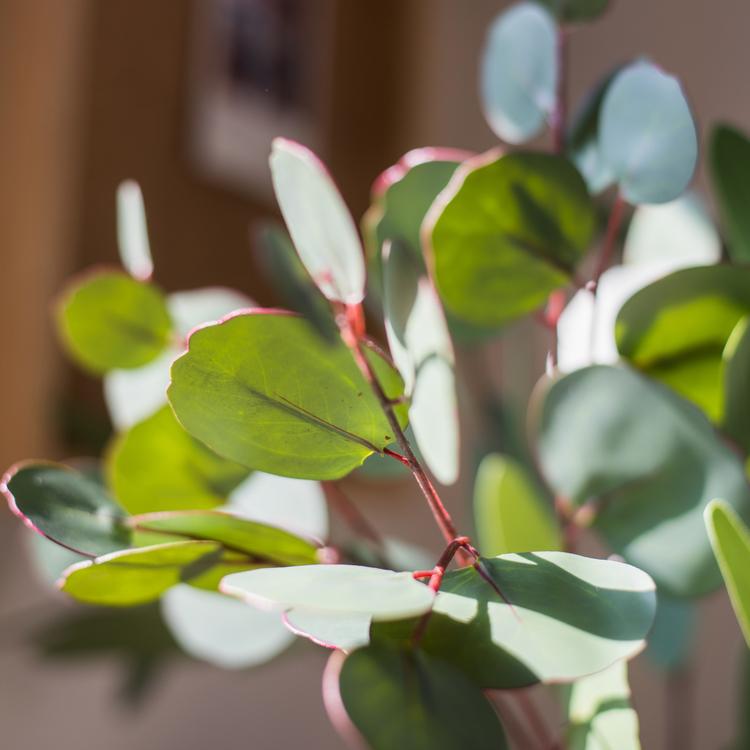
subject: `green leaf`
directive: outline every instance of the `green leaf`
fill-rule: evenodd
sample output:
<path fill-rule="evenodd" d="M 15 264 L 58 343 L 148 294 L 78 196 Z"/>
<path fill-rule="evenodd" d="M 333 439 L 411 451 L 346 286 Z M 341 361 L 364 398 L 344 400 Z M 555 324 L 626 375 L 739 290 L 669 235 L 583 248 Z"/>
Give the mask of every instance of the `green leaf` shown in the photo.
<path fill-rule="evenodd" d="M 261 562 L 283 565 L 303 565 L 317 562 L 317 547 L 311 542 L 279 528 L 241 518 L 225 512 L 196 510 L 192 511 L 177 511 L 145 514 L 131 517 L 129 523 L 133 531 L 147 539 L 152 534 L 167 536 L 171 535 L 221 543 L 228 551 L 260 558 Z"/>
<path fill-rule="evenodd" d="M 409 412 L 410 423 L 419 449 L 428 466 L 439 482 L 445 485 L 454 484 L 458 477 L 460 443 L 454 365 L 454 351 L 441 303 L 429 277 L 421 271 L 418 261 L 400 241 L 385 246 L 384 259 L 384 299 L 386 332 L 391 354 L 405 382 L 411 401 Z"/>
<path fill-rule="evenodd" d="M 168 347 L 156 359 L 141 367 L 134 369 L 109 371 L 104 378 L 104 394 L 110 417 L 116 430 L 125 430 L 150 416 L 167 402 L 166 393 L 169 382 L 169 373 L 172 362 L 183 352 L 185 346 L 176 344 Z M 215 321 L 238 309 L 254 307 L 253 301 L 245 295 L 230 289 L 219 287 L 209 287 L 173 293 L 167 297 L 167 304 L 174 326 L 176 335 L 185 340 L 192 329 L 199 325 Z"/>
<path fill-rule="evenodd" d="M 554 20 L 546 10 L 534 3 L 527 2 L 515 5 L 497 17 L 490 28 L 482 56 L 480 76 L 481 97 L 486 120 L 496 135 L 507 142 L 515 144 L 522 143 L 536 136 L 543 128 L 555 105 L 557 79 L 558 75 L 556 57 L 557 32 Z"/>
<path fill-rule="evenodd" d="M 2 489 L 11 509 L 28 527 L 72 551 L 92 555 L 104 554 L 130 546 L 130 532 L 125 523 L 125 513 L 110 496 L 101 484 L 66 466 L 49 462 L 25 462 L 12 467 L 3 478 Z"/>
<path fill-rule="evenodd" d="M 705 509 L 705 520 L 707 531 L 736 615 L 746 641 L 750 647 L 750 532 L 731 506 L 722 500 L 713 500 Z"/>
<path fill-rule="evenodd" d="M 301 315 L 325 341 L 332 344 L 338 341 L 339 334 L 330 305 L 314 283 L 301 261 L 289 237 L 283 229 L 275 225 L 266 225 L 258 234 L 258 248 L 260 252 L 260 260 L 283 306 Z"/>
<path fill-rule="evenodd" d="M 491 152 L 464 164 L 433 207 L 425 223 L 425 231 L 430 240 L 436 285 L 447 308 L 461 318 L 477 325 L 498 326 L 532 311 L 543 303 L 551 291 L 566 284 L 592 239 L 595 222 L 593 206 L 581 176 L 564 157 L 543 154 L 517 153 L 504 156 Z"/>
<path fill-rule="evenodd" d="M 311 610 L 293 609 L 284 613 L 283 618 L 285 624 L 290 631 L 296 635 L 307 638 L 318 645 L 328 648 L 349 651 L 367 645 L 370 639 L 369 634 L 371 622 L 371 616 L 367 613 L 360 613 L 348 614 L 321 612 Z"/>
<path fill-rule="evenodd" d="M 326 346 L 300 317 L 275 311 L 255 311 L 230 318 L 220 324 L 199 329 L 190 338 L 188 352 L 174 363 L 168 397 L 180 422 L 190 433 L 221 455 L 252 468 L 281 475 L 313 479 L 336 479 L 350 472 L 369 455 L 386 447 L 394 437 L 379 403 L 361 375 L 348 349 L 341 343 L 334 347 Z M 398 398 L 404 390 L 401 379 L 389 363 L 373 349 L 367 353 L 388 398 Z M 405 423 L 405 406 L 396 408 L 400 418 Z"/>
<path fill-rule="evenodd" d="M 200 590 L 188 585 L 180 584 L 169 589 L 160 600 L 161 610 L 165 623 L 183 651 L 195 658 L 226 669 L 242 669 L 267 662 L 285 650 L 294 638 L 284 626 L 277 614 L 262 612 L 246 606 L 234 599 L 218 593 Z"/>
<path fill-rule="evenodd" d="M 646 655 L 652 663 L 666 670 L 674 670 L 686 664 L 691 655 L 696 627 L 697 613 L 697 606 L 688 600 L 671 598 L 659 591 L 657 610 L 653 628 L 650 633 Z"/>
<path fill-rule="evenodd" d="M 262 569 L 233 574 L 222 580 L 221 590 L 260 608 L 284 611 L 300 609 L 325 614 L 365 614 L 376 620 L 392 620 L 419 615 L 429 610 L 435 595 L 426 585 L 417 582 L 408 571 L 399 573 L 376 568 L 348 565 L 304 565 L 295 567 Z"/>
<path fill-rule="evenodd" d="M 115 495 L 128 512 L 134 514 L 162 511 L 212 508 L 225 502 L 228 496 L 248 475 L 247 468 L 218 456 L 188 434 L 178 422 L 169 406 L 165 406 L 156 413 L 116 438 L 109 450 L 107 458 L 108 479 Z"/>
<path fill-rule="evenodd" d="M 665 592 L 675 596 L 699 596 L 716 588 L 721 580 L 703 527 L 702 512 L 712 497 L 722 496 L 743 514 L 750 516 L 750 492 L 740 460 L 719 438 L 700 411 L 662 387 L 627 369 L 597 366 L 577 371 L 554 382 L 544 398 L 539 429 L 539 456 L 543 472 L 554 491 L 575 506 L 589 505 L 595 515 L 593 525 L 604 537 L 611 548 L 633 564 L 650 573 Z"/>
<path fill-rule="evenodd" d="M 78 278 L 69 285 L 63 294 L 58 310 L 58 323 L 61 336 L 71 356 L 81 365 L 96 374 L 102 374 L 116 368 L 129 369 L 144 365 L 157 357 L 169 343 L 172 325 L 164 297 L 156 287 L 138 281 L 119 271 L 101 271 Z"/>
<path fill-rule="evenodd" d="M 482 558 L 485 574 L 491 583 L 471 566 L 445 574 L 428 623 L 420 642 L 421 649 L 453 664 L 484 688 L 510 689 L 542 682 L 568 682 L 603 669 L 619 660 L 633 657 L 642 650 L 653 619 L 656 603 L 653 581 L 644 572 L 623 563 L 592 559 L 561 552 L 536 552 L 504 555 L 493 559 Z M 371 629 L 372 642 L 384 640 L 408 642 L 412 639 L 416 623 L 412 620 L 395 623 L 374 623 Z"/>
<path fill-rule="evenodd" d="M 735 441 L 746 454 L 750 453 L 750 316 L 740 320 L 732 332 L 723 353 L 723 365 L 725 405 L 722 426 L 723 432 Z"/>
<path fill-rule="evenodd" d="M 640 750 L 639 729 L 638 717 L 630 704 L 630 690 L 627 677 L 627 665 L 622 661 L 597 674 L 592 675 L 574 683 L 571 688 L 568 703 L 569 728 L 567 749 L 574 750 Z"/>
<path fill-rule="evenodd" d="M 750 312 L 750 269 L 725 266 L 709 266 L 679 270 L 651 284 L 638 292 L 623 305 L 618 315 L 615 330 L 618 349 L 621 355 L 650 376 L 666 384 L 701 407 L 711 419 L 718 421 L 724 412 L 724 386 L 722 354 L 731 333 L 739 321 Z"/>
<path fill-rule="evenodd" d="M 83 561 L 85 557 L 67 549 L 39 534 L 30 534 L 25 536 L 26 545 L 34 568 L 43 582 L 53 586 L 64 570 L 75 563 Z"/>
<path fill-rule="evenodd" d="M 691 113 L 679 81 L 647 61 L 639 61 L 630 65 L 618 73 L 607 89 L 600 115 L 600 152 L 619 184 L 621 194 L 629 203 L 661 203 L 675 199 L 684 191 L 693 175 L 697 159 L 697 134 Z"/>
<path fill-rule="evenodd" d="M 729 256 L 737 263 L 750 261 L 750 217 L 746 209 L 750 201 L 750 180 L 746 177 L 750 171 L 750 140 L 738 130 L 728 125 L 717 125 L 712 132 L 709 150 L 709 161 L 714 190 L 727 235 Z"/>
<path fill-rule="evenodd" d="M 549 504 L 534 481 L 519 463 L 509 457 L 490 453 L 482 459 L 476 476 L 474 488 L 474 515 L 480 551 L 486 556 L 496 556 L 504 553 L 525 552 L 532 550 L 558 550 L 562 549 L 559 529 L 550 511 Z"/>
<path fill-rule="evenodd" d="M 116 197 L 117 209 L 117 230 L 119 251 L 122 264 L 131 276 L 140 281 L 147 281 L 153 275 L 153 263 L 150 247 L 142 192 L 138 183 L 132 180 L 127 180 L 118 185 Z"/>
<path fill-rule="evenodd" d="M 217 561 L 221 552 L 221 545 L 213 542 L 199 541 L 183 541 L 111 553 L 92 560 L 75 564 L 66 570 L 57 585 L 60 589 L 79 601 L 90 604 L 113 606 L 131 606 L 145 603 L 159 598 L 168 588 L 181 582 L 187 581 L 205 571 Z"/>
<path fill-rule="evenodd" d="M 570 22 L 572 23 L 592 20 L 602 14 L 609 7 L 609 0 L 535 0 L 550 10 L 561 22 Z"/>
<path fill-rule="evenodd" d="M 461 747 L 474 750 L 504 750 L 508 747 L 502 727 L 494 710 L 479 688 L 458 671 L 438 659 L 414 649 L 379 644 L 356 650 L 341 664 L 341 656 L 334 654 L 324 679 L 329 713 L 334 724 L 346 729 L 346 715 L 373 750 L 390 750 L 401 747 L 411 750 L 454 750 Z"/>
<path fill-rule="evenodd" d="M 365 281 L 365 267 L 362 247 L 353 219 L 325 167 L 311 151 L 299 144 L 283 138 L 276 138 L 273 143 L 270 165 L 276 197 L 290 234 L 301 260 L 315 283 L 328 299 L 348 304 L 357 304 L 363 300 Z"/>

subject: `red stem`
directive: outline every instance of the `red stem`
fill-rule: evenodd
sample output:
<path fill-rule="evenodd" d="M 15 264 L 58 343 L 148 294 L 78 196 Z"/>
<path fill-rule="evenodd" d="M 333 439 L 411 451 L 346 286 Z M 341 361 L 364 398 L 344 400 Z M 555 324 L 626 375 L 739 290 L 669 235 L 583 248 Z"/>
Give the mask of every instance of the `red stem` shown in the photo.
<path fill-rule="evenodd" d="M 603 246 L 596 269 L 591 284 L 593 293 L 595 294 L 600 278 L 603 273 L 610 265 L 615 246 L 615 242 L 624 216 L 625 201 L 620 192 L 618 192 L 612 207 L 607 224 Z"/>
<path fill-rule="evenodd" d="M 565 146 L 565 133 L 567 114 L 567 43 L 568 31 L 562 26 L 558 28 L 556 43 L 557 79 L 555 105 L 551 115 L 551 126 L 553 138 L 553 145 L 555 153 L 563 153 Z"/>

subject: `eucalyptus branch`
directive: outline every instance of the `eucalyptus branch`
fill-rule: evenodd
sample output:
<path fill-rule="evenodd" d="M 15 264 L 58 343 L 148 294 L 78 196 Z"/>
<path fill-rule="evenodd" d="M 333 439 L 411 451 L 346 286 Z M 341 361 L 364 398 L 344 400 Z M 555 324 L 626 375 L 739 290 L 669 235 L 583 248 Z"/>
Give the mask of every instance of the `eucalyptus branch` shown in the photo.
<path fill-rule="evenodd" d="M 614 202 L 611 208 L 601 252 L 598 261 L 595 272 L 591 281 L 586 287 L 596 295 L 599 282 L 602 275 L 611 263 L 612 257 L 615 249 L 616 239 L 624 217 L 624 211 L 626 203 L 621 193 L 618 191 Z"/>
<path fill-rule="evenodd" d="M 564 151 L 566 136 L 567 104 L 567 94 L 568 30 L 560 24 L 557 31 L 556 44 L 557 77 L 554 108 L 551 114 L 550 123 L 553 139 L 553 147 L 556 154 Z"/>

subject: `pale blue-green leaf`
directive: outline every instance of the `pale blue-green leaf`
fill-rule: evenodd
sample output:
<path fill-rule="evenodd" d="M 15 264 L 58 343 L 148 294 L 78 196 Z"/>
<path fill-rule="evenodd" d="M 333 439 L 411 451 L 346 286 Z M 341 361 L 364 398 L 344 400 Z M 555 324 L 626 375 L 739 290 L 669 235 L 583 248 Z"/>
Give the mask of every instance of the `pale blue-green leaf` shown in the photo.
<path fill-rule="evenodd" d="M 296 635 L 304 637 L 321 646 L 328 648 L 336 648 L 349 651 L 368 644 L 370 639 L 369 634 L 371 622 L 371 617 L 368 613 L 334 614 L 296 608 L 284 613 L 284 621 L 290 631 Z"/>
<path fill-rule="evenodd" d="M 696 604 L 684 599 L 676 599 L 659 592 L 656 616 L 648 641 L 646 656 L 656 665 L 668 670 L 675 669 L 685 664 L 691 655 L 696 626 L 697 615 Z"/>

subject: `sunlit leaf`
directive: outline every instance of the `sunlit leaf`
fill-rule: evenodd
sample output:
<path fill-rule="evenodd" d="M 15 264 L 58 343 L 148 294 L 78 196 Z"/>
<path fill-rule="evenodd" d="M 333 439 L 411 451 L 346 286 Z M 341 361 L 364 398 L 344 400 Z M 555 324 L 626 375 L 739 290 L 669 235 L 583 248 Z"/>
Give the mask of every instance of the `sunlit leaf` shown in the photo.
<path fill-rule="evenodd" d="M 258 311 L 233 317 L 220 324 L 199 329 L 190 337 L 189 350 L 173 364 L 169 399 L 181 424 L 192 434 L 221 455 L 254 469 L 298 478 L 333 479 L 347 474 L 372 453 L 386 447 L 395 438 L 381 407 L 344 344 L 326 346 L 300 317 L 273 311 Z M 403 384 L 396 371 L 379 353 L 368 349 L 367 354 L 389 399 L 401 396 Z M 396 409 L 405 422 L 406 405 Z"/>
<path fill-rule="evenodd" d="M 173 543 L 111 553 L 92 560 L 75 564 L 66 570 L 58 583 L 60 589 L 79 601 L 86 603 L 109 606 L 131 606 L 148 602 L 156 599 L 172 586 L 198 575 L 213 564 L 221 552 L 221 545 L 213 542 L 199 541 L 183 541 Z"/>
<path fill-rule="evenodd" d="M 218 456 L 186 432 L 177 421 L 169 406 L 165 406 L 152 416 L 136 425 L 116 438 L 109 451 L 107 459 L 107 472 L 111 487 L 119 502 L 132 514 L 174 510 L 203 509 L 215 507 L 224 503 L 230 494 L 248 475 L 247 468 Z"/>
<path fill-rule="evenodd" d="M 457 481 L 459 468 L 459 430 L 454 368 L 454 351 L 440 301 L 429 277 L 423 272 L 413 254 L 400 242 L 386 244 L 384 255 L 384 297 L 386 332 L 392 356 L 403 378 L 411 398 L 409 413 L 411 427 L 422 455 L 431 471 L 442 484 L 448 485 Z"/>
<path fill-rule="evenodd" d="M 343 200 L 325 167 L 310 150 L 290 140 L 276 138 L 273 143 L 270 165 L 276 197 L 290 234 L 301 259 L 313 280 L 328 299 L 349 304 L 357 304 L 364 298 L 365 270 L 363 249 L 353 220 Z"/>
<path fill-rule="evenodd" d="M 379 644 L 356 650 L 340 665 L 340 656 L 334 653 L 325 678 L 326 704 L 335 725 L 341 725 L 345 720 L 341 713 L 342 709 L 372 750 L 391 750 L 400 746 L 412 750 L 453 750 L 460 747 L 475 750 L 504 750 L 508 747 L 501 724 L 491 705 L 479 689 L 459 671 L 430 655 L 412 648 Z"/>
<path fill-rule="evenodd" d="M 267 662 L 286 649 L 294 638 L 284 626 L 278 614 L 264 612 L 246 606 L 232 598 L 222 594 L 197 589 L 192 586 L 180 584 L 169 589 L 161 599 L 161 610 L 166 624 L 176 641 L 185 652 L 193 657 L 226 669 L 241 669 Z"/>
<path fill-rule="evenodd" d="M 72 550 L 94 555 L 104 554 L 129 546 L 131 534 L 125 523 L 125 512 L 112 498 L 101 484 L 68 467 L 48 462 L 28 462 L 13 466 L 3 478 L 2 489 L 12 511 L 22 519 L 26 525 L 46 537 Z"/>
<path fill-rule="evenodd" d="M 367 613 L 342 614 L 300 609 L 292 609 L 284 614 L 284 621 L 289 630 L 296 635 L 304 637 L 323 647 L 340 649 L 348 651 L 367 645 L 370 639 L 369 635 L 371 622 L 371 616 Z"/>
<path fill-rule="evenodd" d="M 674 200 L 684 191 L 693 175 L 697 159 L 697 134 L 690 109 L 678 80 L 647 61 L 640 61 L 630 65 L 618 73 L 607 88 L 599 120 L 600 152 L 619 185 L 623 197 L 630 203 L 660 203 Z"/>
<path fill-rule="evenodd" d="M 484 688 L 515 688 L 539 682 L 567 682 L 603 669 L 619 660 L 633 657 L 642 650 L 653 619 L 656 603 L 653 581 L 644 572 L 623 563 L 588 558 L 561 552 L 533 552 L 482 559 L 490 583 L 472 567 L 447 573 L 436 598 L 432 614 L 420 642 L 421 648 L 462 670 Z M 408 620 L 395 623 L 374 623 L 370 631 L 373 641 L 411 641 L 417 621 Z"/>
<path fill-rule="evenodd" d="M 559 529 L 550 511 L 549 504 L 533 480 L 519 463 L 509 457 L 496 454 L 489 454 L 483 458 L 478 470 L 474 486 L 474 514 L 479 548 L 485 556 L 494 556 L 506 553 L 536 550 L 558 550 L 562 549 Z"/>
<path fill-rule="evenodd" d="M 702 514 L 709 501 L 717 496 L 725 498 L 744 515 L 750 517 L 750 493 L 740 459 L 720 440 L 705 417 L 694 407 L 657 384 L 628 369 L 596 366 L 578 371 L 554 382 L 544 399 L 539 428 L 539 455 L 543 472 L 552 489 L 575 506 L 589 504 L 594 516 L 593 526 L 604 536 L 610 547 L 632 563 L 651 574 L 665 593 L 680 596 L 698 596 L 716 588 L 721 580 L 704 530 Z"/>
<path fill-rule="evenodd" d="M 705 510 L 705 520 L 707 531 L 736 615 L 748 645 L 750 646 L 750 531 L 729 504 L 721 500 L 713 500 Z"/>
<path fill-rule="evenodd" d="M 143 197 L 140 186 L 133 179 L 122 182 L 118 187 L 116 196 L 117 210 L 117 231 L 120 256 L 123 267 L 136 279 L 143 281 L 148 280 L 153 274 L 153 263 L 149 241 Z"/>
<path fill-rule="evenodd" d="M 639 729 L 638 717 L 630 704 L 630 690 L 627 677 L 627 664 L 620 662 L 603 671 L 575 682 L 571 687 L 568 702 L 568 716 L 570 721 L 567 740 L 569 750 L 640 750 Z"/>
<path fill-rule="evenodd" d="M 169 343 L 172 324 L 163 294 L 154 286 L 138 281 L 120 271 L 99 271 L 76 279 L 65 289 L 58 308 L 58 323 L 62 338 L 70 354 L 80 365 L 97 374 L 102 374 L 117 368 L 129 369 L 143 366 L 157 357 Z"/>
<path fill-rule="evenodd" d="M 481 63 L 481 95 L 484 112 L 489 125 L 498 137 L 510 143 L 523 143 L 540 132 L 554 107 L 558 72 L 556 58 L 557 33 L 554 20 L 547 11 L 535 3 L 525 2 L 513 6 L 498 17 L 490 28 Z"/>
<path fill-rule="evenodd" d="M 519 317 L 539 307 L 554 289 L 565 285 L 588 247 L 594 228 L 593 206 L 582 178 L 566 158 L 546 154 L 518 153 L 504 156 L 491 152 L 461 165 L 448 187 L 435 202 L 424 226 L 431 244 L 437 288 L 447 308 L 461 318 L 478 325 L 497 326 Z"/>
<path fill-rule="evenodd" d="M 728 251 L 734 262 L 747 262 L 750 258 L 750 216 L 746 208 L 750 203 L 750 182 L 747 177 L 750 167 L 750 142 L 744 134 L 729 125 L 718 125 L 712 133 L 709 158 L 715 192 L 726 230 L 728 243 Z"/>

